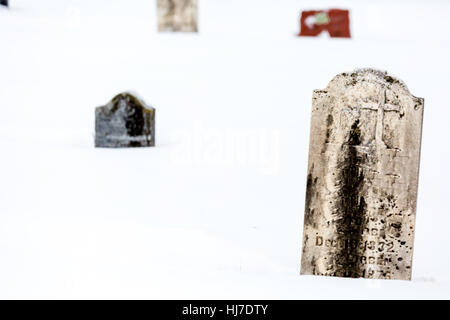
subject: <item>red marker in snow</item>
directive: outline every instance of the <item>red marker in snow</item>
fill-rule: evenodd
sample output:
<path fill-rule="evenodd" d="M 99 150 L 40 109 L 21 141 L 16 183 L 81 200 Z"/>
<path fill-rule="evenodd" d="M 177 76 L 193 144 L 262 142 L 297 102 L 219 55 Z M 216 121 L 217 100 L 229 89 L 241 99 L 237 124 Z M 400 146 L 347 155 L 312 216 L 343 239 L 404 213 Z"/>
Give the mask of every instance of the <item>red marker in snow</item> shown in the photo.
<path fill-rule="evenodd" d="M 331 9 L 329 10 L 319 10 L 303 11 L 300 19 L 301 28 L 299 36 L 317 36 L 326 30 L 331 37 L 337 37 L 350 38 L 350 23 L 349 10 Z"/>

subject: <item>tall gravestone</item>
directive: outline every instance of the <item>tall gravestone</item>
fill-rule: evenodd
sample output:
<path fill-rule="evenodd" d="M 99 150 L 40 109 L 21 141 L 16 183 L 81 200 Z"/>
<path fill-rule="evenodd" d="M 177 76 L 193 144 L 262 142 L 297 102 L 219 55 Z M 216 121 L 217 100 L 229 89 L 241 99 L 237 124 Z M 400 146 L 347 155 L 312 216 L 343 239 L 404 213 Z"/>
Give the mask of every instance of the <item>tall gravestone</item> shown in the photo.
<path fill-rule="evenodd" d="M 167 31 L 172 32 L 198 32 L 198 22 L 197 24 L 198 17 L 197 0 L 157 0 L 158 30 L 159 32 L 163 32 Z"/>
<path fill-rule="evenodd" d="M 95 111 L 95 146 L 109 148 L 136 147 L 150 147 L 155 145 L 155 109 L 147 105 L 140 99 L 129 93 L 125 92 L 117 95 L 106 106 L 97 107 Z"/>
<path fill-rule="evenodd" d="M 301 274 L 376 279 L 410 279 L 411 275 L 421 139 L 424 100 L 411 95 L 405 84 L 384 72 L 371 69 L 361 69 L 353 72 L 340 74 L 333 78 L 325 90 L 314 90 L 311 124 L 310 142 L 301 267 Z"/>

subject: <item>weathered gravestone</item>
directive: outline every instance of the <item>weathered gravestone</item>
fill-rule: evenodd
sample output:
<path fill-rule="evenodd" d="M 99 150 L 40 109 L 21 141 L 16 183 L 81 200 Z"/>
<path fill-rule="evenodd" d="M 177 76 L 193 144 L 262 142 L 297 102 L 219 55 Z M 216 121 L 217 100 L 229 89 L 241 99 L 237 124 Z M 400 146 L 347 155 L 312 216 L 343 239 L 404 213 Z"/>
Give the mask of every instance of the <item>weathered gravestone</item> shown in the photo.
<path fill-rule="evenodd" d="M 421 138 L 424 99 L 412 96 L 405 84 L 384 72 L 370 69 L 364 69 L 336 75 L 325 90 L 315 90 L 313 95 L 308 172 L 304 224 L 303 248 L 300 274 L 383 279 L 410 279 L 411 275 Z"/>
<path fill-rule="evenodd" d="M 197 0 L 158 0 L 157 3 L 158 27 L 158 31 L 162 32 L 166 31 L 195 32 L 199 31 L 197 22 L 198 18 Z"/>
<path fill-rule="evenodd" d="M 117 148 L 124 147 L 149 147 L 155 145 L 155 109 L 147 105 L 142 101 L 129 93 L 121 93 L 112 99 L 107 105 L 95 109 L 95 147 L 102 147 Z"/>
<path fill-rule="evenodd" d="M 0 0 L 0 5 L 7 6 L 8 8 L 8 0 Z"/>

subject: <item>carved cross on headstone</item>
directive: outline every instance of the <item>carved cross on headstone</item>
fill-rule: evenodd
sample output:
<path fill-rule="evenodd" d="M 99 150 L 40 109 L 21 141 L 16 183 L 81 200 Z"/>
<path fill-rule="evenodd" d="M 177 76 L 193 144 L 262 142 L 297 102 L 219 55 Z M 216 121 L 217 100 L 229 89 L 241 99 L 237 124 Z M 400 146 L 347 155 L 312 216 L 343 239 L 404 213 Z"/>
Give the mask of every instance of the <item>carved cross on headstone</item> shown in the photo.
<path fill-rule="evenodd" d="M 383 140 L 383 128 L 384 118 L 385 112 L 395 112 L 400 113 L 400 108 L 398 105 L 386 104 L 386 90 L 383 90 L 380 94 L 380 99 L 379 103 L 374 105 L 372 104 L 367 104 L 360 108 L 362 109 L 375 111 L 377 114 L 376 137 L 376 144 L 382 146 L 387 147 L 386 143 Z"/>
<path fill-rule="evenodd" d="M 393 78 L 386 73 L 370 69 L 365 69 L 338 75 L 329 84 L 325 90 L 315 90 L 313 100 L 304 224 L 302 263 L 301 273 L 307 275 L 318 275 L 391 279 L 410 279 L 411 273 L 417 193 L 423 107 L 423 99 L 414 97 L 402 82 Z"/>

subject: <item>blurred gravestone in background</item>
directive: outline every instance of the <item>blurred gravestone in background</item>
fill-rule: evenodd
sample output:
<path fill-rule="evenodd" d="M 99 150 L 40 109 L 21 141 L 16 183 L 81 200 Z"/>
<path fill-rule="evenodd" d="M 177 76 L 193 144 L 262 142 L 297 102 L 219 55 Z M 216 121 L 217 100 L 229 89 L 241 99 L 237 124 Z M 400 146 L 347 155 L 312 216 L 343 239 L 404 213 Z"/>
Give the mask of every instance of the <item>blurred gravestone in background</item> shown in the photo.
<path fill-rule="evenodd" d="M 329 33 L 330 37 L 339 37 L 350 38 L 350 23 L 349 10 L 331 9 L 329 10 L 317 11 L 315 10 L 302 12 L 300 23 L 301 25 L 300 36 L 317 36 L 325 31 Z"/>
<path fill-rule="evenodd" d="M 168 31 L 177 32 L 198 32 L 198 22 L 197 24 L 198 17 L 197 0 L 157 0 L 158 30 L 160 32 Z"/>
<path fill-rule="evenodd" d="M 142 101 L 129 93 L 121 93 L 115 97 L 105 106 L 96 108 L 95 113 L 95 147 L 102 147 L 117 148 L 122 147 L 149 147 L 155 145 L 155 109 L 147 105 Z"/>
<path fill-rule="evenodd" d="M 305 207 L 302 260 L 301 273 L 307 275 L 320 275 L 344 277 L 358 277 L 384 279 L 411 279 L 421 138 L 424 100 L 411 95 L 405 84 L 384 72 L 371 69 L 363 69 L 335 76 L 325 90 L 315 90 L 313 96 L 306 198 Z"/>
<path fill-rule="evenodd" d="M 8 6 L 8 0 L 0 0 L 0 5 Z"/>

